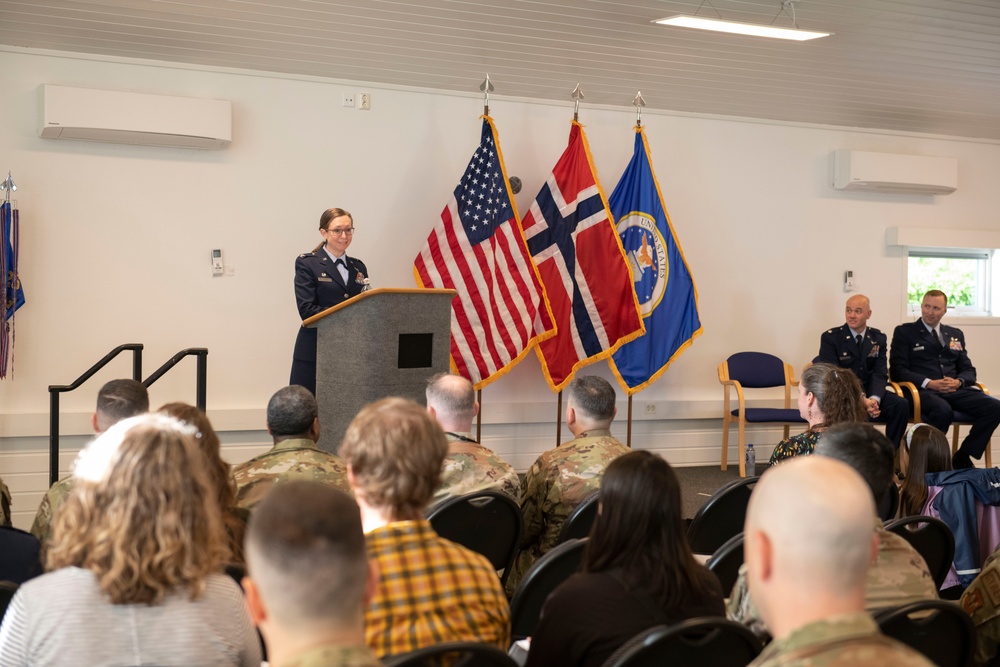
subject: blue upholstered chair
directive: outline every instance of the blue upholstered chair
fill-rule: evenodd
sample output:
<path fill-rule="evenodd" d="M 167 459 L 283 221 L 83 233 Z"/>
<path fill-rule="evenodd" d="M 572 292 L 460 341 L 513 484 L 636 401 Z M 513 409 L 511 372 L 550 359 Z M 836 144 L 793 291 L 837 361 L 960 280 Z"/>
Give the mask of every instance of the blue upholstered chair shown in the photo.
<path fill-rule="evenodd" d="M 741 478 L 746 476 L 745 461 L 745 428 L 747 424 L 779 424 L 784 426 L 784 437 L 788 438 L 790 425 L 808 423 L 800 415 L 797 408 L 793 408 L 791 402 L 792 386 L 796 384 L 792 367 L 774 355 L 758 352 L 740 352 L 731 356 L 718 367 L 719 379 L 724 388 L 723 436 L 721 458 L 721 469 L 726 471 L 728 463 L 728 447 L 730 423 L 738 423 L 738 458 Z M 745 389 L 770 388 L 784 387 L 784 408 L 746 407 Z M 736 393 L 737 406 L 734 410 L 731 405 L 731 391 Z"/>

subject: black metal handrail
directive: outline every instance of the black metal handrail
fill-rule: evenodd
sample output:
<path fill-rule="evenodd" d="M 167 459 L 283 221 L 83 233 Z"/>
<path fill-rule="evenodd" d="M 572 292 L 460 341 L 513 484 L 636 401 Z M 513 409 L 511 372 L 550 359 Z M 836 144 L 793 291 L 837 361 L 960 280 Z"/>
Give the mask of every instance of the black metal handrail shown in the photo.
<path fill-rule="evenodd" d="M 177 353 L 155 371 L 141 383 L 147 388 L 161 377 L 183 359 L 188 356 L 197 356 L 196 375 L 196 406 L 204 412 L 206 408 L 207 380 L 207 360 L 208 348 L 188 348 Z"/>
<path fill-rule="evenodd" d="M 104 367 L 119 354 L 124 351 L 133 351 L 133 379 L 140 381 L 142 374 L 142 356 L 143 344 L 134 343 L 121 345 L 116 347 L 69 385 L 50 385 L 48 389 L 50 396 L 50 431 L 49 454 L 49 486 L 53 485 L 58 479 L 59 462 L 59 443 L 60 423 L 59 398 L 60 394 L 74 390 Z"/>
<path fill-rule="evenodd" d="M 58 480 L 59 460 L 59 436 L 60 430 L 59 407 L 59 394 L 74 390 L 100 370 L 120 353 L 129 350 L 133 352 L 133 379 L 140 381 L 147 388 L 160 378 L 187 356 L 197 356 L 196 377 L 196 405 L 200 410 L 205 411 L 207 394 L 207 358 L 208 350 L 204 348 L 188 348 L 177 353 L 144 380 L 142 380 L 142 344 L 126 344 L 116 348 L 95 364 L 70 385 L 50 385 L 50 432 L 49 455 L 49 487 Z"/>

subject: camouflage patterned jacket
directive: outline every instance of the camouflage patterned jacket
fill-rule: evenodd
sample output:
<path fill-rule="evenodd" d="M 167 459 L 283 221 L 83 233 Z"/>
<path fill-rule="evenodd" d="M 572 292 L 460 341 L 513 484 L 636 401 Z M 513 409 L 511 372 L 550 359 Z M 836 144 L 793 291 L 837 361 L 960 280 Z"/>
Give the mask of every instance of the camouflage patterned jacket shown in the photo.
<path fill-rule="evenodd" d="M 7 526 L 12 526 L 11 509 L 11 495 L 8 488 L 0 477 L 0 525 Z"/>
<path fill-rule="evenodd" d="M 771 642 L 748 667 L 933 667 L 933 663 L 912 649 L 881 634 L 876 623 L 866 612 L 839 615 L 800 627 L 785 637 Z"/>
<path fill-rule="evenodd" d="M 972 663 L 978 667 L 992 664 L 1000 649 L 1000 548 L 986 560 L 981 572 L 963 593 L 960 603 L 964 609 L 971 617 L 977 631 L 977 644 Z"/>
<path fill-rule="evenodd" d="M 938 598 L 937 588 L 922 556 L 903 537 L 884 530 L 881 520 L 875 519 L 875 530 L 880 538 L 876 562 L 869 568 L 865 591 L 865 607 L 868 612 L 902 605 L 921 600 Z M 759 637 L 768 637 L 769 633 L 754 604 L 747 586 L 746 567 L 741 565 L 739 576 L 730 596 L 727 607 L 727 618 L 746 625 Z"/>
<path fill-rule="evenodd" d="M 50 487 L 40 504 L 30 531 L 41 543 L 43 551 L 51 539 L 54 514 L 61 506 L 73 488 L 73 477 L 70 475 L 58 481 Z"/>
<path fill-rule="evenodd" d="M 367 647 L 363 646 L 358 647 L 352 646 L 322 645 L 310 649 L 280 664 L 271 663 L 276 667 L 380 667 L 381 663 L 377 660 Z"/>
<path fill-rule="evenodd" d="M 517 503 L 520 496 L 520 481 L 515 470 L 497 454 L 463 434 L 461 439 L 456 434 L 448 434 L 450 442 L 448 454 L 443 464 L 441 484 L 428 506 L 433 507 L 451 497 L 482 491 L 495 491 L 507 494 Z"/>
<path fill-rule="evenodd" d="M 507 582 L 507 593 L 512 593 L 523 575 L 537 559 L 555 546 L 563 523 L 580 502 L 599 487 L 605 469 L 612 460 L 630 451 L 628 447 L 614 438 L 609 430 L 593 430 L 542 454 L 530 468 L 521 486 L 521 503 L 524 525 L 522 544 Z"/>
<path fill-rule="evenodd" d="M 344 492 L 351 493 L 347 480 L 346 466 L 340 458 L 317 448 L 314 441 L 307 439 L 286 439 L 274 445 L 272 449 L 233 468 L 232 476 L 237 488 L 235 500 L 236 506 L 250 510 L 259 502 L 274 484 L 294 479 L 303 479 L 325 482 Z"/>

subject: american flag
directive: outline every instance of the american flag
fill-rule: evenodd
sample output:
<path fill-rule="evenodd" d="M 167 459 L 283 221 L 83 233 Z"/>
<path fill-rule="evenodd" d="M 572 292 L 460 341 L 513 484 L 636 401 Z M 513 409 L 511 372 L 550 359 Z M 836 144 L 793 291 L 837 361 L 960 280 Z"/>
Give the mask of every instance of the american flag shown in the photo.
<path fill-rule="evenodd" d="M 515 204 L 510 193 L 496 130 L 490 117 L 484 115 L 481 142 L 414 264 L 415 280 L 420 287 L 457 289 L 458 295 L 452 300 L 451 359 L 454 370 L 471 381 L 478 390 L 505 373 L 539 341 L 554 335 L 553 320 L 536 272 L 527 251 Z"/>
<path fill-rule="evenodd" d="M 561 391 L 578 369 L 610 355 L 623 344 L 642 335 L 644 329 L 628 263 L 597 178 L 582 126 L 574 120 L 568 146 L 524 218 L 523 226 L 533 260 L 538 268 L 558 329 L 558 335 L 541 342 L 537 349 L 546 379 L 553 391 Z"/>

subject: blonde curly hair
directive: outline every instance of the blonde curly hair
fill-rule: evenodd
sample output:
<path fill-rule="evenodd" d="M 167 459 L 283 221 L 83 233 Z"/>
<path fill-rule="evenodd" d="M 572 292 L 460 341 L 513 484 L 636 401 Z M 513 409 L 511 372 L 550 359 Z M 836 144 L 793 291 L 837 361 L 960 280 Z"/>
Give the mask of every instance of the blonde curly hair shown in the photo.
<path fill-rule="evenodd" d="M 123 420 L 90 443 L 81 453 L 74 470 L 74 487 L 54 520 L 53 541 L 47 553 L 47 568 L 52 569 L 74 566 L 93 571 L 102 593 L 114 604 L 158 604 L 173 590 L 188 589 L 193 600 L 202 593 L 206 576 L 220 570 L 229 557 L 221 515 L 214 489 L 205 470 L 204 457 L 193 438 L 193 429 L 168 416 L 149 414 Z"/>

